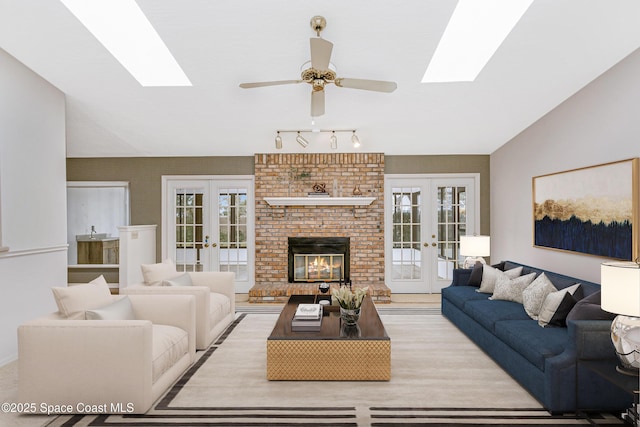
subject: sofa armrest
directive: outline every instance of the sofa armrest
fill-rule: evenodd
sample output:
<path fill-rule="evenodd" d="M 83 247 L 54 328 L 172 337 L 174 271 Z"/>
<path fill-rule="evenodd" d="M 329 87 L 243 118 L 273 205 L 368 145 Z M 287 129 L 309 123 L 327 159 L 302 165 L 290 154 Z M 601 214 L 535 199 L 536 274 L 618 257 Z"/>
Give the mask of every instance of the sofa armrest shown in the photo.
<path fill-rule="evenodd" d="M 151 404 L 152 370 L 152 323 L 147 320 L 108 321 L 102 320 L 47 320 L 40 319 L 18 326 L 18 340 L 19 400 L 23 402 L 36 402 L 40 411 L 42 403 L 78 405 L 78 394 L 83 396 L 83 403 L 98 404 L 109 402 L 132 402 L 136 408 L 143 408 Z"/>
<path fill-rule="evenodd" d="M 231 272 L 189 272 L 190 276 L 194 285 L 201 286 L 207 286 L 213 292 L 225 295 L 231 300 L 231 312 L 235 314 L 235 273 Z"/>
<path fill-rule="evenodd" d="M 159 295 L 156 294 L 152 295 L 129 295 L 136 318 L 148 320 L 155 324 L 159 324 L 175 326 L 186 331 L 189 337 L 189 352 L 193 361 L 195 360 L 196 318 L 196 298 L 192 295 Z"/>
<path fill-rule="evenodd" d="M 576 320 L 568 322 L 569 344 L 575 346 L 576 353 L 579 360 L 589 360 L 616 359 L 615 350 L 611 338 L 611 320 Z"/>
<path fill-rule="evenodd" d="M 453 270 L 452 282 L 450 286 L 466 286 L 468 283 L 473 269 L 465 269 L 459 268 Z"/>

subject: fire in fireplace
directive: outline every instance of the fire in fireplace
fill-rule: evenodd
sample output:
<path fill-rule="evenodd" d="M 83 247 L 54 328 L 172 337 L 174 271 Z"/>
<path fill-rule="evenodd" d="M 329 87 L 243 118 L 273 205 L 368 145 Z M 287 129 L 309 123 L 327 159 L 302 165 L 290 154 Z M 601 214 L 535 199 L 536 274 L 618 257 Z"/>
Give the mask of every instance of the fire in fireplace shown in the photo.
<path fill-rule="evenodd" d="M 347 282 L 349 278 L 349 255 L 350 241 L 348 237 L 319 237 L 315 238 L 301 237 L 288 237 L 288 282 Z"/>

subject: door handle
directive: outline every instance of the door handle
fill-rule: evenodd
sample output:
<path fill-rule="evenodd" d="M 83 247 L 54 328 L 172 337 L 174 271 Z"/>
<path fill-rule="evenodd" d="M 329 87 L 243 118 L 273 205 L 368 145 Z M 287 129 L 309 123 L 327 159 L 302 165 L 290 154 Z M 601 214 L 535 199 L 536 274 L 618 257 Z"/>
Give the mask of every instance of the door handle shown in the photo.
<path fill-rule="evenodd" d="M 434 247 L 438 246 L 437 245 L 437 243 L 433 242 L 432 245 Z"/>
<path fill-rule="evenodd" d="M 212 243 L 211 246 L 212 247 L 214 248 L 218 246 L 217 245 L 216 243 Z"/>
<path fill-rule="evenodd" d="M 209 237 L 207 234 L 204 239 L 204 247 L 207 248 L 210 246 L 209 243 Z"/>

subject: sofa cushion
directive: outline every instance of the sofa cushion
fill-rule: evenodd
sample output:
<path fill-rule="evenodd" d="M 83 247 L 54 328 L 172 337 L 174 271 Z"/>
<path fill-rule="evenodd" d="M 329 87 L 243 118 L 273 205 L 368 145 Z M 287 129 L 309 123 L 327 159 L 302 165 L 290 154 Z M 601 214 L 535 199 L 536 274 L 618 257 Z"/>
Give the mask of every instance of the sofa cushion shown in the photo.
<path fill-rule="evenodd" d="M 566 321 L 575 320 L 613 320 L 616 316 L 616 314 L 605 311 L 601 308 L 601 292 L 599 291 L 578 301 L 567 316 Z"/>
<path fill-rule="evenodd" d="M 504 300 L 516 302 L 522 305 L 523 301 L 522 293 L 533 281 L 535 279 L 536 273 L 532 272 L 532 273 L 512 279 L 511 279 L 505 275 L 499 275 L 496 281 L 493 295 L 488 299 L 495 300 Z"/>
<path fill-rule="evenodd" d="M 162 286 L 193 286 L 193 281 L 192 283 L 191 276 L 187 273 L 185 273 L 168 280 L 164 280 L 162 283 Z"/>
<path fill-rule="evenodd" d="M 183 356 L 188 353 L 188 333 L 182 329 L 174 326 L 153 324 L 152 327 L 152 377 L 154 382 L 176 363 Z"/>
<path fill-rule="evenodd" d="M 488 330 L 493 333 L 496 322 L 504 320 L 522 320 L 526 319 L 530 320 L 528 316 L 524 310 L 522 305 L 514 302 L 499 300 L 494 301 L 486 299 L 482 300 L 473 300 L 465 303 L 464 312 L 481 324 Z"/>
<path fill-rule="evenodd" d="M 565 319 L 571 309 L 575 304 L 577 300 L 572 296 L 579 292 L 580 284 L 575 284 L 570 287 L 558 290 L 547 295 L 539 313 L 538 324 L 543 327 L 547 326 L 553 321 L 553 325 L 558 325 L 561 320 Z M 566 293 L 570 295 L 570 298 L 565 298 Z"/>
<path fill-rule="evenodd" d="M 520 276 L 522 271 L 522 267 L 517 267 L 503 272 L 500 270 L 491 266 L 485 265 L 483 268 L 483 272 L 482 281 L 478 292 L 487 293 L 493 294 L 495 285 L 497 278 L 501 275 L 505 275 L 509 278 L 515 278 Z"/>
<path fill-rule="evenodd" d="M 95 309 L 85 311 L 85 319 L 88 320 L 137 320 L 136 319 L 131 302 L 128 296 L 125 296 L 105 306 Z"/>
<path fill-rule="evenodd" d="M 231 312 L 231 302 L 228 296 L 218 293 L 212 292 L 210 295 L 210 324 L 209 326 L 211 330 L 217 324 L 225 317 Z"/>
<path fill-rule="evenodd" d="M 150 264 L 142 264 L 141 267 L 145 285 L 152 286 L 160 286 L 164 280 L 168 280 L 183 274 L 176 271 L 176 265 L 169 259 L 165 259 L 162 263 Z"/>
<path fill-rule="evenodd" d="M 108 284 L 105 278 L 104 279 L 104 275 L 101 275 L 97 277 L 89 282 L 87 283 L 94 284 Z"/>
<path fill-rule="evenodd" d="M 472 300 L 486 300 L 489 296 L 488 294 L 476 292 L 477 288 L 474 286 L 450 286 L 442 289 L 442 298 L 449 300 L 453 304 L 459 308 L 464 309 L 465 302 Z"/>
<path fill-rule="evenodd" d="M 558 291 L 543 271 L 523 292 L 522 296 L 523 298 L 523 304 L 526 312 L 533 320 L 537 320 L 543 303 L 549 293 Z"/>
<path fill-rule="evenodd" d="M 107 284 L 82 284 L 65 287 L 53 287 L 52 290 L 56 303 L 60 312 L 63 316 L 68 317 L 73 314 L 86 311 L 85 310 L 98 308 L 109 304 L 114 300 Z M 81 316 L 84 318 L 84 314 Z"/>
<path fill-rule="evenodd" d="M 545 360 L 550 357 L 557 355 L 563 352 L 567 346 L 568 338 L 568 333 L 567 328 L 540 328 L 536 322 L 530 319 L 525 320 L 510 320 L 497 322 L 495 326 L 495 335 L 542 371 L 545 369 Z"/>

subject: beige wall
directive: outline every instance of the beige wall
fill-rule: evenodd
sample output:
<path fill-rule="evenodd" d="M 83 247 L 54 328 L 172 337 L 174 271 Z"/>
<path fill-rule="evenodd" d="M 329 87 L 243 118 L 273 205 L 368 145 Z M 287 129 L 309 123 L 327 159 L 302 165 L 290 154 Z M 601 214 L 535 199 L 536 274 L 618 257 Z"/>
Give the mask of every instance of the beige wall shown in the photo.
<path fill-rule="evenodd" d="M 161 216 L 161 176 L 166 175 L 255 175 L 254 157 L 197 157 L 161 158 L 67 158 L 67 181 L 126 181 L 130 182 L 131 212 L 131 225 L 158 224 L 157 244 L 157 258 L 161 256 L 161 238 L 160 234 Z M 421 156 L 384 156 L 384 174 L 480 173 L 481 193 L 480 197 L 481 209 L 481 234 L 489 234 L 490 215 L 489 180 L 489 155 L 457 155 L 435 156 L 425 155 Z M 74 282 L 75 278 L 70 276 L 69 281 Z"/>

